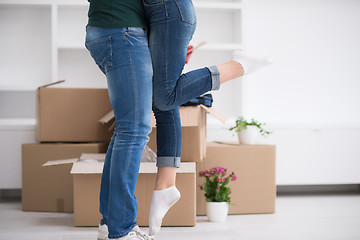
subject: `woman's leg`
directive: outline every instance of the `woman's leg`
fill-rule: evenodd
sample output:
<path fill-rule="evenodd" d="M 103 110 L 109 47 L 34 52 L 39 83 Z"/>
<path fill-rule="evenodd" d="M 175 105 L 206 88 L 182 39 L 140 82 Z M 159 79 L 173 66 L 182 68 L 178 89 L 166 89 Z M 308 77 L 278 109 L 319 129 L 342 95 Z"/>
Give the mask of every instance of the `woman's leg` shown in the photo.
<path fill-rule="evenodd" d="M 268 57 L 256 57 L 250 56 L 241 51 L 234 51 L 232 55 L 232 61 L 222 64 L 217 66 L 220 74 L 220 83 L 222 84 L 230 80 L 252 73 L 261 68 L 271 64 L 274 61 Z"/>
<path fill-rule="evenodd" d="M 158 167 L 157 176 L 155 186 L 155 190 L 162 190 L 170 187 L 175 186 L 176 180 L 176 171 L 177 167 Z"/>
<path fill-rule="evenodd" d="M 158 170 L 156 182 L 155 186 L 155 190 L 161 190 L 175 185 L 176 168 L 180 167 L 181 141 L 182 143 L 182 131 L 181 127 L 179 105 L 173 109 L 166 111 L 162 111 L 153 106 L 153 111 L 155 116 L 156 122 L 156 127 L 157 155 L 157 164 Z"/>
<path fill-rule="evenodd" d="M 102 224 L 108 224 L 109 234 L 108 239 L 120 238 L 126 235 L 136 226 L 137 202 L 134 194 L 142 152 L 148 140 L 148 135 L 152 129 L 150 124 L 152 95 L 152 66 L 147 41 L 147 32 L 140 28 L 103 29 L 90 27 L 87 31 L 86 45 L 95 61 L 106 75 L 108 84 L 109 96 L 114 112 L 116 127 L 107 154 L 102 180 L 100 198 L 100 210 L 103 216 Z"/>
<path fill-rule="evenodd" d="M 187 47 L 191 39 L 195 29 L 195 12 L 190 16 L 184 16 L 186 21 L 181 20 L 179 3 L 183 4 L 186 3 L 192 5 L 191 1 L 167 1 L 159 4 L 160 1 L 147 0 L 145 3 L 145 10 L 150 20 L 150 34 L 149 43 L 152 56 L 154 73 L 153 88 L 153 107 L 157 122 L 157 137 L 161 137 L 162 141 L 157 141 L 158 151 L 158 156 L 160 156 L 169 149 L 173 148 L 173 143 L 170 139 L 177 139 L 177 133 L 174 129 L 181 129 L 180 116 L 176 116 L 176 122 L 169 112 L 175 108 L 179 109 L 179 105 L 212 89 L 212 78 L 210 70 L 205 68 L 198 71 L 186 81 L 178 80 L 181 74 L 185 63 Z M 157 180 L 150 209 L 149 226 L 150 235 L 154 235 L 159 231 L 162 219 L 168 210 L 175 202 L 173 198 L 177 196 L 174 188 L 176 175 L 176 169 L 179 165 L 163 167 L 159 165 L 162 161 L 159 157 L 158 162 L 158 169 Z M 173 98 L 176 94 L 185 101 L 180 104 L 179 99 Z M 206 80 L 201 79 L 205 75 Z M 161 126 L 167 124 L 166 128 Z M 179 91 L 174 91 L 175 87 Z M 216 74 L 219 83 L 219 78 Z"/>
<path fill-rule="evenodd" d="M 145 6 L 145 11 L 152 16 L 151 29 L 155 28 L 157 29 L 150 33 L 150 50 L 153 55 L 152 58 L 157 66 L 153 66 L 154 71 L 154 76 L 159 75 L 163 76 L 163 80 L 168 78 L 172 78 L 172 80 L 161 82 L 153 79 L 153 110 L 156 118 L 157 132 L 158 162 L 157 160 L 158 171 L 156 183 L 151 205 L 149 221 L 149 227 L 150 235 L 155 235 L 160 229 L 162 219 L 170 207 L 175 204 L 180 195 L 175 186 L 176 172 L 176 168 L 180 166 L 181 138 L 178 134 L 181 134 L 181 125 L 179 111 L 179 104 L 168 109 L 161 104 L 163 93 L 175 87 L 174 80 L 178 79 L 184 67 L 186 55 L 182 50 L 187 48 L 188 44 L 195 29 L 195 21 L 192 23 L 185 23 L 187 30 L 186 34 L 173 41 L 170 37 L 166 29 L 170 27 L 177 27 L 167 23 L 167 16 L 173 16 L 173 11 L 168 7 L 171 2 L 167 0 L 165 4 L 159 4 L 151 0 L 146 2 L 151 4 L 151 6 Z M 168 163 L 162 159 L 162 156 L 173 156 L 179 159 L 175 164 Z M 190 92 L 189 99 L 193 98 L 199 94 Z M 168 43 L 174 44 L 173 49 L 169 49 Z M 176 7 L 176 2 L 172 1 L 172 8 Z M 204 86 L 193 86 L 193 88 L 204 88 Z M 206 84 L 207 90 L 211 84 Z M 167 68 L 171 68 L 171 74 Z M 157 91 L 165 89 L 165 91 L 159 92 Z M 162 37 L 162 41 L 157 40 Z M 175 110 L 177 114 L 173 114 Z M 162 22 L 164 24 L 157 24 Z"/>
<path fill-rule="evenodd" d="M 196 18 L 194 9 L 191 0 L 144 0 L 145 11 L 150 27 L 150 32 L 149 43 L 154 71 L 153 86 L 153 107 L 163 111 L 168 111 L 198 96 L 211 90 L 219 90 L 220 84 L 234 78 L 244 75 L 244 68 L 237 60 L 226 63 L 219 66 L 213 66 L 192 71 L 185 74 L 181 75 L 184 67 L 187 53 L 187 48 L 195 30 Z M 155 187 L 163 188 L 165 186 L 171 186 L 174 182 L 176 171 L 172 168 L 158 169 L 157 183 Z M 160 134 L 171 138 L 173 133 L 168 131 L 160 133 L 158 129 L 158 135 Z M 152 231 L 150 225 L 150 235 L 157 233 Z M 155 226 L 156 232 L 160 226 Z M 170 144 L 164 145 L 171 148 Z M 169 116 L 169 124 L 171 119 Z"/>
<path fill-rule="evenodd" d="M 162 220 L 169 208 L 175 204 L 180 199 L 180 192 L 175 188 L 176 170 L 180 165 L 180 156 L 181 150 L 182 132 L 180 118 L 179 105 L 173 109 L 166 111 L 162 111 L 153 106 L 153 111 L 156 119 L 157 149 L 157 166 L 158 168 L 157 177 L 151 203 L 149 218 L 149 229 L 150 235 L 154 235 L 159 231 Z"/>
<path fill-rule="evenodd" d="M 240 77 L 244 75 L 244 70 L 242 66 L 238 62 L 234 61 L 231 61 L 226 63 L 218 65 L 217 65 L 220 75 L 220 84 L 222 84 L 226 82 L 235 78 Z"/>

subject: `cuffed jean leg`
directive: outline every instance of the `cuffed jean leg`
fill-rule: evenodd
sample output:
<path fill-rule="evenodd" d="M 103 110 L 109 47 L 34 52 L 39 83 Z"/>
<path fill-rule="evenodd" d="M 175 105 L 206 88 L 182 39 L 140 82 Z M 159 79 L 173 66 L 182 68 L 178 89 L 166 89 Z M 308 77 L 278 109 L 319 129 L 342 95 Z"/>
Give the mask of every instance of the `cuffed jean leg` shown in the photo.
<path fill-rule="evenodd" d="M 167 111 L 161 111 L 155 107 L 153 107 L 153 111 L 156 119 L 156 130 L 157 138 L 156 136 L 157 146 L 157 167 L 180 167 L 180 157 L 181 149 L 182 133 L 180 117 L 179 107 L 175 107 L 174 109 Z"/>
<path fill-rule="evenodd" d="M 209 70 L 211 74 L 212 83 L 212 87 L 211 90 L 219 90 L 220 86 L 220 73 L 217 67 L 217 66 L 214 65 L 206 68 L 210 69 Z"/>

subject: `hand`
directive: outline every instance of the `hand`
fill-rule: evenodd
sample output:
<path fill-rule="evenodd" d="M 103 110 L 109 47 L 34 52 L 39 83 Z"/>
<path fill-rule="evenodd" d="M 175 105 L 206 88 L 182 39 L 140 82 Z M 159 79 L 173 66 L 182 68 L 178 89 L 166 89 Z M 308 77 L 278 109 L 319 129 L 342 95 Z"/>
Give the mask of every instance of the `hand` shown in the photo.
<path fill-rule="evenodd" d="M 192 55 L 194 47 L 191 45 L 189 45 L 187 49 L 187 55 L 185 64 L 187 64 L 191 55 Z"/>

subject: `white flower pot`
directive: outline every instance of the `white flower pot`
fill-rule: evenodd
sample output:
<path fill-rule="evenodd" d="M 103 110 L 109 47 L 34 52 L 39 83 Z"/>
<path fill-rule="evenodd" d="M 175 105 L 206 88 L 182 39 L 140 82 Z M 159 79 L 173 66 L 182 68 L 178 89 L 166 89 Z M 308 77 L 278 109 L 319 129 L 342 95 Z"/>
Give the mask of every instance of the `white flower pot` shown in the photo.
<path fill-rule="evenodd" d="M 207 215 L 210 222 L 223 222 L 226 220 L 228 213 L 228 206 L 229 206 L 227 202 L 206 202 Z"/>
<path fill-rule="evenodd" d="M 257 143 L 256 142 L 259 132 L 259 128 L 256 126 L 247 126 L 247 129 L 240 132 L 238 132 L 238 137 L 240 145 L 241 144 L 253 145 Z"/>

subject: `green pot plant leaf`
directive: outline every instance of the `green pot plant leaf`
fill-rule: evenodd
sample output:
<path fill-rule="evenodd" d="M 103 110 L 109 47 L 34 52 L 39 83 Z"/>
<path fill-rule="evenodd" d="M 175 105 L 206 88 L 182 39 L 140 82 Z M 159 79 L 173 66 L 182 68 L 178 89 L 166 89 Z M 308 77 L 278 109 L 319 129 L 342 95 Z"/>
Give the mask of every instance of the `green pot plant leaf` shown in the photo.
<path fill-rule="evenodd" d="M 255 144 L 257 135 L 259 132 L 262 136 L 266 136 L 272 133 L 268 131 L 263 128 L 263 126 L 267 124 L 265 123 L 261 123 L 256 120 L 253 119 L 253 118 L 249 121 L 245 120 L 244 117 L 240 117 L 235 121 L 235 125 L 228 129 L 238 134 L 240 144 L 248 144 L 252 145 Z"/>

